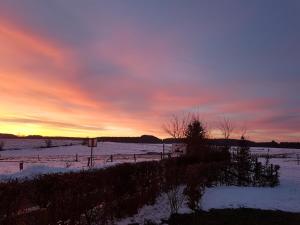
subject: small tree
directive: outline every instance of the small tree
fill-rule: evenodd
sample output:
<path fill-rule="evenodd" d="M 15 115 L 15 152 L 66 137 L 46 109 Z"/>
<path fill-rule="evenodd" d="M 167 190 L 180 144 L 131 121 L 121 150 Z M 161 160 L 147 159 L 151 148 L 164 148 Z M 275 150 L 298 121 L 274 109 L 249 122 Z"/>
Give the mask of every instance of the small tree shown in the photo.
<path fill-rule="evenodd" d="M 180 166 L 173 164 L 174 162 L 170 161 L 166 162 L 164 171 L 163 180 L 163 190 L 166 194 L 170 209 L 170 214 L 177 214 L 179 209 L 184 201 L 185 197 L 182 193 L 182 186 L 185 175 L 185 174 Z M 172 163 L 170 164 L 167 163 Z"/>
<path fill-rule="evenodd" d="M 179 140 L 181 140 L 185 138 L 187 125 L 190 123 L 191 119 L 191 118 L 190 114 L 188 114 L 180 117 L 175 115 L 173 115 L 169 121 L 163 126 L 164 131 L 168 134 L 173 138 Z"/>
<path fill-rule="evenodd" d="M 186 197 L 187 202 L 187 206 L 193 211 L 199 211 L 201 208 L 201 201 L 203 194 L 204 196 L 205 189 L 205 185 L 204 183 L 200 184 L 192 183 L 188 183 L 184 190 L 184 194 Z"/>
<path fill-rule="evenodd" d="M 222 121 L 220 122 L 219 127 L 220 130 L 225 140 L 229 140 L 229 139 L 231 135 L 234 130 L 234 126 L 232 122 L 229 118 L 224 117 Z"/>
<path fill-rule="evenodd" d="M 229 151 L 230 147 L 231 147 L 229 141 L 229 139 L 231 135 L 234 130 L 234 126 L 232 122 L 229 118 L 224 117 L 222 121 L 219 124 L 219 128 L 222 134 L 224 139 L 225 139 L 225 143 L 224 150 Z"/>
<path fill-rule="evenodd" d="M 206 183 L 203 174 L 203 168 L 199 165 L 193 165 L 188 167 L 186 175 L 187 183 L 187 184 L 184 190 L 184 194 L 186 197 L 187 202 L 187 206 L 193 211 L 197 211 L 201 209 L 201 200 L 203 195 L 204 195 Z"/>
<path fill-rule="evenodd" d="M 192 119 L 187 126 L 185 132 L 185 139 L 187 146 L 187 152 L 188 154 L 192 154 L 197 153 L 195 152 L 199 150 L 199 148 L 203 147 L 206 137 L 206 130 L 198 118 L 196 118 L 196 117 Z"/>
<path fill-rule="evenodd" d="M 247 181 L 246 180 L 250 181 L 249 175 L 250 173 L 252 162 L 251 158 L 250 149 L 245 138 L 242 136 L 241 138 L 240 145 L 237 152 L 237 171 L 240 179 L 239 182 L 240 185 L 245 184 L 243 183 Z M 242 179 L 244 180 L 241 180 Z"/>

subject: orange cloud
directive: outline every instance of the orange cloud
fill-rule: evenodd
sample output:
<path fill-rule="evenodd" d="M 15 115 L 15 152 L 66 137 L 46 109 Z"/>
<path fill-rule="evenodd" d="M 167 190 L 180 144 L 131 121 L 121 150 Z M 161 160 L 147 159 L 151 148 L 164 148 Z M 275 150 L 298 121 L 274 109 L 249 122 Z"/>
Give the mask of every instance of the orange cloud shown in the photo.
<path fill-rule="evenodd" d="M 192 110 L 198 110 L 203 113 L 208 121 L 216 121 L 221 114 L 229 114 L 239 121 L 250 120 L 256 125 L 251 127 L 251 135 L 256 139 L 269 138 L 268 131 L 275 135 L 278 131 L 268 124 L 259 114 L 268 112 L 278 102 L 271 99 L 241 99 L 234 87 L 229 87 L 222 89 L 218 86 L 207 85 L 204 78 L 207 74 L 206 70 L 199 68 L 194 69 L 192 64 L 186 64 L 185 59 L 180 57 L 181 52 L 168 36 L 148 36 L 127 24 L 115 27 L 112 32 L 111 37 L 90 43 L 86 42 L 83 47 L 73 48 L 54 41 L 50 38 L 39 35 L 29 28 L 6 22 L 0 19 L 0 99 L 1 103 L 0 114 L 0 132 L 8 132 L 26 134 L 60 135 L 77 136 L 122 135 L 127 136 L 148 133 L 165 136 L 161 126 L 171 114 Z M 264 121 L 260 123 L 256 122 L 260 119 Z M 293 131 L 294 136 L 298 134 Z"/>

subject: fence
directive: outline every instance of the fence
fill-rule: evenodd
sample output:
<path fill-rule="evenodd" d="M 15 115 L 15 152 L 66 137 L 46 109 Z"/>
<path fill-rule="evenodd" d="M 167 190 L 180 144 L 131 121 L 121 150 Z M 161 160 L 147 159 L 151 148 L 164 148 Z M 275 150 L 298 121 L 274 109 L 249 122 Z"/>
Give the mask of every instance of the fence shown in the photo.
<path fill-rule="evenodd" d="M 76 154 L 72 155 L 50 155 L 44 156 L 38 155 L 24 156 L 20 156 L 0 157 L 0 168 L 6 168 L 6 170 L 12 173 L 20 171 L 34 165 L 42 165 L 50 167 L 69 168 L 81 168 L 83 169 L 93 167 L 91 166 L 100 167 L 112 163 L 116 164 L 120 163 L 129 162 L 138 162 L 145 161 L 160 160 L 164 158 L 168 158 L 172 156 L 168 153 L 163 154 L 161 151 L 161 153 L 141 154 L 124 154 L 102 155 L 93 155 L 92 161 L 89 154 L 83 155 Z"/>

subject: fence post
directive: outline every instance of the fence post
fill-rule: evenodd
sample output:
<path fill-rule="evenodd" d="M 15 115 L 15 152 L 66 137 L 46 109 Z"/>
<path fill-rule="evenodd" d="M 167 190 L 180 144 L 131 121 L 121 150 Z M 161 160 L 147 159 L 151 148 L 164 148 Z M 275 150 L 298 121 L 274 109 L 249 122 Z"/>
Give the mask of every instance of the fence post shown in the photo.
<path fill-rule="evenodd" d="M 270 172 L 272 176 L 273 174 L 273 164 L 271 164 L 271 169 L 270 167 L 271 172 Z"/>
<path fill-rule="evenodd" d="M 87 166 L 90 167 L 90 157 L 88 157 L 88 162 Z"/>
<path fill-rule="evenodd" d="M 76 154 L 75 159 L 76 162 L 78 162 L 78 154 Z"/>
<path fill-rule="evenodd" d="M 164 158 L 164 155 L 165 155 L 165 145 L 163 141 L 163 154 L 162 154 L 162 159 Z M 164 140 L 163 140 L 164 141 Z"/>
<path fill-rule="evenodd" d="M 110 156 L 111 162 L 113 162 L 113 155 Z"/>
<path fill-rule="evenodd" d="M 90 160 L 90 166 L 93 167 L 93 147 L 91 147 L 91 151 Z"/>
<path fill-rule="evenodd" d="M 21 172 L 23 169 L 23 162 L 22 160 L 19 164 L 19 168 Z"/>

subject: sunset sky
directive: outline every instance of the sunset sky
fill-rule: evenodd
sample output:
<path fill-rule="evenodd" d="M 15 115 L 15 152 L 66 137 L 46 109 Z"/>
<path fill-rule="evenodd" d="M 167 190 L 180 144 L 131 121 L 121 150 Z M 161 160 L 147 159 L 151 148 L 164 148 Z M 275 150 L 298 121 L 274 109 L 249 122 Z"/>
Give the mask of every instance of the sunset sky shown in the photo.
<path fill-rule="evenodd" d="M 162 127 L 171 115 L 192 112 L 198 113 L 212 131 L 213 135 L 218 136 L 216 129 L 219 121 L 224 117 L 230 118 L 236 125 L 236 138 L 240 126 L 246 126 L 249 138 L 253 140 L 300 141 L 300 1 L 296 0 L 219 1 L 213 0 L 202 1 L 152 0 L 88 1 L 0 0 L 0 133 L 12 133 L 20 135 L 35 134 L 69 136 L 134 136 L 144 134 L 151 134 L 161 137 L 166 137 Z"/>

